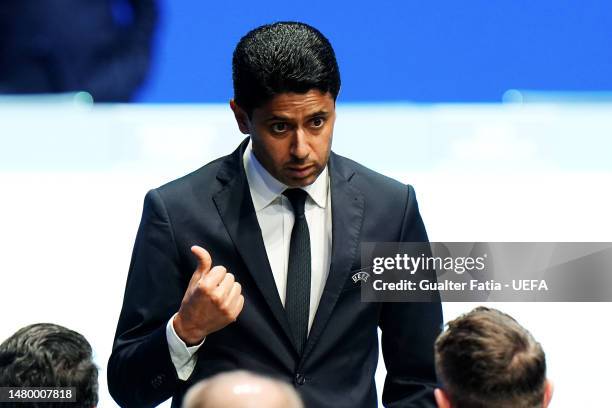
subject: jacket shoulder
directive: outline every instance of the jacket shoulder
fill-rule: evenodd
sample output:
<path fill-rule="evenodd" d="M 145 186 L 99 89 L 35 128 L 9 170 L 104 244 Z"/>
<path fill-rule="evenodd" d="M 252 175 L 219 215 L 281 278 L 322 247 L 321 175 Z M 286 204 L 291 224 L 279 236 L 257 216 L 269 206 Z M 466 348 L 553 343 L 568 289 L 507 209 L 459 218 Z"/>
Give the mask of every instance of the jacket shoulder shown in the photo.
<path fill-rule="evenodd" d="M 218 185 L 217 175 L 222 165 L 231 156 L 223 156 L 210 162 L 198 169 L 188 174 L 160 186 L 155 189 L 163 199 L 165 203 L 172 203 L 176 201 L 184 201 L 195 196 L 200 197 L 212 195 Z"/>
<path fill-rule="evenodd" d="M 353 173 L 351 182 L 356 184 L 363 192 L 369 195 L 372 194 L 381 195 L 387 197 L 392 196 L 405 199 L 407 190 L 413 190 L 412 186 L 404 183 L 375 171 L 353 160 L 334 153 L 334 159 L 337 165 L 343 169 L 346 173 Z"/>
<path fill-rule="evenodd" d="M 209 186 L 216 181 L 216 178 L 223 162 L 229 158 L 229 156 L 223 156 L 208 163 L 198 169 L 175 180 L 173 180 L 158 187 L 157 190 L 163 195 L 185 193 L 196 187 Z"/>

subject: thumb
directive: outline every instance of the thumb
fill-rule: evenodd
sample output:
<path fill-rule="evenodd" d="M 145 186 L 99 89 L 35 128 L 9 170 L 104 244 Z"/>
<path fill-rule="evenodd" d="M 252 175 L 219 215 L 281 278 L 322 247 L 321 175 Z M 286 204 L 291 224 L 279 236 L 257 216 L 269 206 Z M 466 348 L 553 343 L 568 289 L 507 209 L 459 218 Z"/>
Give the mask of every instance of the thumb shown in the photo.
<path fill-rule="evenodd" d="M 210 255 L 208 251 L 201 247 L 196 245 L 195 245 L 190 248 L 192 253 L 194 254 L 197 259 L 198 263 L 196 270 L 193 275 L 198 274 L 198 279 L 202 274 L 207 273 L 210 269 L 212 265 L 212 260 Z"/>

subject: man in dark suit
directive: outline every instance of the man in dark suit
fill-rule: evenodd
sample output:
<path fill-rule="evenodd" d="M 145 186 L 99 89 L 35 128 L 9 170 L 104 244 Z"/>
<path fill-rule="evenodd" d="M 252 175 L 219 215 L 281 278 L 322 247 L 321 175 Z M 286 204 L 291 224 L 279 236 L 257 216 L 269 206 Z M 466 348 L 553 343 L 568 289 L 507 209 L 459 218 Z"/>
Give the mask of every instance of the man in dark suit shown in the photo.
<path fill-rule="evenodd" d="M 108 370 L 109 391 L 121 406 L 153 406 L 172 396 L 177 407 L 187 389 L 197 381 L 229 370 L 244 369 L 293 383 L 308 407 L 374 407 L 378 403 L 374 378 L 378 357 L 378 326 L 382 331 L 382 348 L 387 370 L 382 402 L 389 407 L 434 407 L 433 392 L 436 381 L 433 359 L 433 344 L 442 324 L 440 303 L 361 303 L 359 280 L 352 277 L 361 270 L 360 242 L 422 242 L 428 240 L 412 187 L 387 178 L 330 151 L 340 79 L 333 48 L 318 30 L 302 23 L 277 23 L 256 28 L 240 40 L 233 57 L 234 98 L 230 104 L 241 132 L 249 135 L 231 155 L 215 160 L 193 173 L 147 193 L 128 277 L 124 301 Z"/>

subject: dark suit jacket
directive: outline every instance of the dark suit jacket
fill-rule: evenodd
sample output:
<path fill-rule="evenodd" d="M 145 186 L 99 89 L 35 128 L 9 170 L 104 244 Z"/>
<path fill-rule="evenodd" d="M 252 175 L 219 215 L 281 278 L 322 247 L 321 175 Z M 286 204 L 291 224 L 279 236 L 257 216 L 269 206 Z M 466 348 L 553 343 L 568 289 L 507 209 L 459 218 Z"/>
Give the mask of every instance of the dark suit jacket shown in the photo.
<path fill-rule="evenodd" d="M 329 160 L 332 214 L 332 253 L 330 271 L 303 354 L 299 356 L 291 340 L 290 328 L 276 288 L 251 198 L 242 160 L 247 138 L 231 156 L 223 157 L 180 179 L 147 193 L 128 276 L 123 306 L 108 367 L 108 383 L 111 394 L 120 405 L 132 407 L 153 406 L 172 396 L 174 408 L 179 405 L 187 388 L 199 380 L 227 370 L 244 369 L 275 377 L 294 384 L 308 407 L 376 407 L 377 399 L 374 377 L 378 359 L 378 327 L 382 328 L 382 347 L 387 369 L 383 400 L 388 407 L 434 407 L 432 388 L 436 381 L 433 360 L 433 344 L 442 324 L 440 303 L 365 303 L 360 301 L 360 286 L 350 278 L 360 268 L 360 242 L 405 241 L 426 241 L 427 237 L 412 188 L 374 172 L 348 159 L 332 153 Z M 225 265 L 242 285 L 245 305 L 236 322 L 208 336 L 198 353 L 196 368 L 187 382 L 180 381 L 170 358 L 165 331 L 167 321 L 177 311 L 197 262 L 189 248 L 196 243 L 210 250 L 214 265 Z"/>

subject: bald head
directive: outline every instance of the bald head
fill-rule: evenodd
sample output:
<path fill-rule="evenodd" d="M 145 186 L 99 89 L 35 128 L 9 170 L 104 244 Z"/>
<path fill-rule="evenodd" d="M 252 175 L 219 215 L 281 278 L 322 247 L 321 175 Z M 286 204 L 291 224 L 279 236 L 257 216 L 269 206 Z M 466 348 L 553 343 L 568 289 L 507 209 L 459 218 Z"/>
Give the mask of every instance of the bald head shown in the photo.
<path fill-rule="evenodd" d="M 234 371 L 216 375 L 193 386 L 187 393 L 183 402 L 183 408 L 253 408 L 257 407 L 272 408 L 304 408 L 301 400 L 293 388 L 289 384 L 244 371 Z"/>

